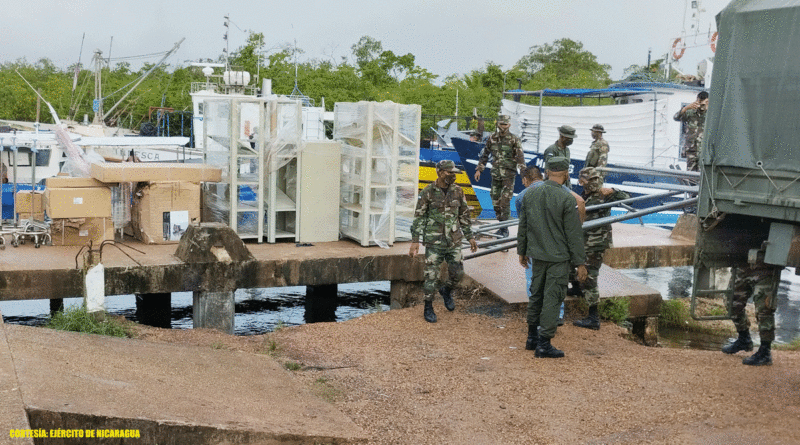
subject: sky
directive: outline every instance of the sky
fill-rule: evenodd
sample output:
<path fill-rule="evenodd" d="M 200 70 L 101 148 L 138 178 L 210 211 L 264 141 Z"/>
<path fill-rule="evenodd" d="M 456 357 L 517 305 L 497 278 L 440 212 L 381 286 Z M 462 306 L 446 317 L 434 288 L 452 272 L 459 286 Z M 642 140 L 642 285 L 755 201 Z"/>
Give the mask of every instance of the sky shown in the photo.
<path fill-rule="evenodd" d="M 225 46 L 225 15 L 230 16 L 228 43 L 231 51 L 245 44 L 249 30 L 264 33 L 268 55 L 286 44 L 295 44 L 305 52 L 299 57 L 340 61 L 343 56 L 353 63 L 351 48 L 365 34 L 381 41 L 384 49 L 399 54 L 414 53 L 418 65 L 440 76 L 439 81 L 452 74 L 465 74 L 493 62 L 508 70 L 533 47 L 564 38 L 580 41 L 601 63 L 611 65 L 611 79 L 621 79 L 626 68 L 633 64 L 645 65 L 650 49 L 655 60 L 670 51 L 674 38 L 692 32 L 693 23 L 704 35 L 690 39 L 690 45 L 676 68 L 687 74 L 695 74 L 698 61 L 713 55 L 707 43 L 708 33 L 716 30 L 714 18 L 730 0 L 697 0 L 702 10 L 696 20 L 692 20 L 691 0 L 503 0 L 463 0 L 459 1 L 399 0 L 384 2 L 365 0 L 335 1 L 298 0 L 292 1 L 259 0 L 170 2 L 161 0 L 120 1 L 116 0 L 32 0 L 43 5 L 29 10 L 16 1 L 0 0 L 3 12 L 0 22 L 0 64 L 24 58 L 31 63 L 47 57 L 59 68 L 66 68 L 80 60 L 88 68 L 94 51 L 99 48 L 105 57 L 131 57 L 167 51 L 183 37 L 184 43 L 166 62 L 172 66 L 185 66 L 192 61 L 218 57 Z M 142 59 L 129 60 L 134 70 L 141 66 Z M 161 57 L 152 57 L 143 60 L 154 64 Z M 85 32 L 82 54 L 81 41 Z"/>

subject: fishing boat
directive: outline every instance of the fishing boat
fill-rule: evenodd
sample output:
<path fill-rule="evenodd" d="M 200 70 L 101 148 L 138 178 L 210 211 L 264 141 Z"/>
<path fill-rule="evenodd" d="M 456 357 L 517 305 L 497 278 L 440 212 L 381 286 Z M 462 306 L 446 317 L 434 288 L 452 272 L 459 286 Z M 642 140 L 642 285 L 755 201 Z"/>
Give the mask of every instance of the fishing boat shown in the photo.
<path fill-rule="evenodd" d="M 538 97 L 540 105 L 532 105 L 513 100 L 503 99 L 500 113 L 509 115 L 511 122 L 510 131 L 520 137 L 527 165 L 544 169 L 543 152 L 558 139 L 558 126 L 569 125 L 576 129 L 577 137 L 571 147 L 570 172 L 572 186 L 578 191 L 578 174 L 583 167 L 592 139 L 589 131 L 594 124 L 601 124 L 606 128 L 605 139 L 610 143 L 609 166 L 623 165 L 655 169 L 685 170 L 686 163 L 681 151 L 684 124 L 673 120 L 674 114 L 683 106 L 694 101 L 702 87 L 665 83 L 617 83 L 605 89 L 569 89 L 530 91 L 512 90 L 505 93 L 516 98 L 527 96 Z M 488 171 L 483 173 L 480 181 L 474 181 L 474 175 L 483 144 L 455 136 L 450 139 L 460 157 L 461 162 L 473 183 L 473 187 L 483 210 L 480 218 L 494 218 L 490 197 L 491 177 Z M 606 177 L 606 185 L 628 192 L 634 196 L 667 191 L 630 184 L 665 182 L 663 178 L 642 174 L 629 174 L 609 173 Z M 615 104 L 609 105 L 560 107 L 542 106 L 542 97 L 571 97 L 581 101 L 597 98 L 614 98 Z M 644 223 L 663 225 L 674 223 L 681 212 L 663 212 L 645 218 Z M 524 187 L 517 177 L 513 193 L 518 194 Z M 653 201 L 645 200 L 636 204 L 640 208 L 654 205 Z M 680 180 L 672 179 L 673 183 L 680 184 Z M 492 169 L 489 162 L 487 170 Z"/>

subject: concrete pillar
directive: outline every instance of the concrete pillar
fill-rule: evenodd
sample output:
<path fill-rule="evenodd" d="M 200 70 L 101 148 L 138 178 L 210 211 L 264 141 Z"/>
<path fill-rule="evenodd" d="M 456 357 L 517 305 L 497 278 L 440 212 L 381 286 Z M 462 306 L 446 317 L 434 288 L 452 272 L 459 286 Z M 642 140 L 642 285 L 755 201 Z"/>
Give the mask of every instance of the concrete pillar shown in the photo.
<path fill-rule="evenodd" d="M 84 277 L 84 306 L 88 314 L 92 315 L 97 320 L 102 322 L 105 318 L 105 290 L 104 267 L 102 263 L 97 263 L 86 270 Z"/>
<path fill-rule="evenodd" d="M 49 301 L 50 309 L 50 313 L 51 315 L 55 313 L 56 312 L 63 311 L 64 309 L 64 305 L 63 298 L 60 298 L 56 299 L 50 299 Z"/>
<path fill-rule="evenodd" d="M 390 284 L 390 309 L 396 309 L 410 307 L 416 303 L 416 299 L 413 294 L 419 289 L 421 288 L 421 282 L 410 282 L 403 280 L 393 280 Z"/>
<path fill-rule="evenodd" d="M 336 322 L 336 310 L 338 306 L 337 294 L 338 288 L 337 284 L 329 285 L 307 286 L 305 302 L 305 312 L 304 316 L 306 323 L 327 322 Z"/>
<path fill-rule="evenodd" d="M 205 292 L 197 291 L 193 291 L 193 328 L 210 328 L 217 329 L 228 334 L 233 334 L 234 330 L 234 317 L 235 313 L 234 296 L 234 291 Z"/>
<path fill-rule="evenodd" d="M 145 325 L 168 329 L 171 328 L 171 293 L 156 293 L 152 294 L 135 294 L 136 304 L 136 316 L 140 323 Z"/>

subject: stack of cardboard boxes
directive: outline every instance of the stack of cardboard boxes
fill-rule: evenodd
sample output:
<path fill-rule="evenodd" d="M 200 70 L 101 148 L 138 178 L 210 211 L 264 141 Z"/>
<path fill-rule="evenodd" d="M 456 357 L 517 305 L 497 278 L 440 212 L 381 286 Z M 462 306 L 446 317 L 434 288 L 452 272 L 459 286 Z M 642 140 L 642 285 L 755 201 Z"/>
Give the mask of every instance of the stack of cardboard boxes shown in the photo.
<path fill-rule="evenodd" d="M 90 242 L 95 245 L 105 240 L 114 240 L 114 227 L 112 221 L 111 191 L 109 187 L 114 184 L 107 184 L 90 178 L 55 177 L 46 179 L 46 190 L 44 195 L 45 211 L 52 220 L 51 225 L 51 236 L 53 245 L 60 246 L 86 245 Z"/>
<path fill-rule="evenodd" d="M 110 187 L 123 183 L 136 183 L 132 200 L 130 233 L 138 239 L 149 244 L 177 243 L 189 223 L 200 221 L 200 182 L 220 180 L 221 170 L 199 164 L 127 163 L 123 164 L 92 164 L 91 169 L 92 178 L 55 177 L 47 179 L 44 198 L 45 210 L 52 220 L 51 234 L 54 245 L 82 245 L 114 239 L 114 225 L 112 219 L 112 195 Z"/>

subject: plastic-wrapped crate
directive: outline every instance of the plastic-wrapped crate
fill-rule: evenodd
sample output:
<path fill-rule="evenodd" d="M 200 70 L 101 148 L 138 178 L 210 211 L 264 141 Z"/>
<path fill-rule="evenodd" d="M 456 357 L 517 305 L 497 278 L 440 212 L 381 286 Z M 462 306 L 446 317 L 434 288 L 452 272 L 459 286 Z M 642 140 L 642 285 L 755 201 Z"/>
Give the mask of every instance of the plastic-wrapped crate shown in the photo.
<path fill-rule="evenodd" d="M 337 103 L 334 112 L 334 138 L 343 142 L 342 154 L 340 231 L 342 235 L 355 240 L 365 246 L 376 244 L 383 247 L 393 244 L 395 240 L 410 239 L 410 222 L 407 218 L 413 218 L 413 209 L 416 203 L 416 190 L 418 185 L 419 149 L 421 107 L 417 105 L 404 105 L 391 102 L 359 102 L 355 103 Z M 358 189 L 359 201 L 353 199 Z M 402 221 L 396 218 L 402 213 Z"/>

